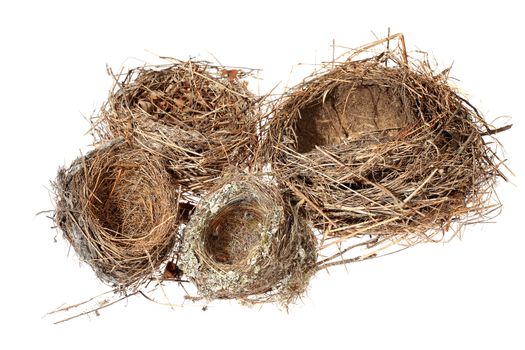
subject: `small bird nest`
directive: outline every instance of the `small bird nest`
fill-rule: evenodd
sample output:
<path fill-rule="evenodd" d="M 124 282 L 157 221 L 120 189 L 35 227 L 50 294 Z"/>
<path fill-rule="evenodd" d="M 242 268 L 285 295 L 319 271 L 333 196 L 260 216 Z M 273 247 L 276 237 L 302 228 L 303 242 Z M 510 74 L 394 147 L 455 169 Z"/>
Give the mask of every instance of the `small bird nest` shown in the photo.
<path fill-rule="evenodd" d="M 337 243 L 346 238 L 357 237 L 387 237 L 410 244 L 431 239 L 436 233 L 447 231 L 450 227 L 482 220 L 493 208 L 489 199 L 496 177 L 503 176 L 498 168 L 501 163 L 484 137 L 499 131 L 491 129 L 475 108 L 448 83 L 448 70 L 439 74 L 432 71 L 425 61 L 409 60 L 403 47 L 362 58 L 378 42 L 355 51 L 344 62 L 330 63 L 290 91 L 277 101 L 273 116 L 265 126 L 264 152 L 279 182 L 285 185 L 293 203 L 303 204 L 315 227 L 324 233 L 325 238 L 336 238 Z M 388 42 L 396 36 L 404 44 L 402 36 L 396 35 L 380 42 Z"/>
<path fill-rule="evenodd" d="M 305 291 L 310 277 L 315 271 L 317 255 L 317 244 L 315 238 L 297 211 L 284 201 L 279 193 L 273 185 L 265 183 L 262 179 L 247 175 L 236 175 L 226 179 L 212 192 L 200 202 L 184 231 L 184 240 L 180 263 L 183 271 L 196 285 L 200 295 L 208 299 L 224 298 L 240 300 L 249 304 L 276 301 L 286 305 L 293 301 Z"/>
<path fill-rule="evenodd" d="M 247 82 L 243 79 L 250 73 L 237 69 L 228 69 L 213 66 L 206 62 L 190 61 L 185 62 L 170 59 L 169 64 L 160 66 L 149 66 L 132 69 L 127 74 L 115 78 L 116 84 L 100 114 L 95 122 L 95 128 L 102 140 L 121 136 L 136 143 L 139 147 L 169 160 L 169 168 L 186 194 L 191 193 L 198 193 L 207 188 L 213 180 L 220 176 L 225 167 L 233 166 L 248 167 L 253 157 L 253 150 L 257 142 L 258 102 L 254 96 L 247 88 Z"/>
<path fill-rule="evenodd" d="M 139 149 L 131 148 L 121 140 L 114 140 L 75 160 L 68 169 L 60 168 L 54 185 L 56 196 L 55 222 L 81 259 L 89 264 L 102 281 L 120 288 L 135 288 L 151 276 L 171 252 L 176 242 L 177 226 L 177 196 L 170 182 L 170 177 L 160 159 Z"/>

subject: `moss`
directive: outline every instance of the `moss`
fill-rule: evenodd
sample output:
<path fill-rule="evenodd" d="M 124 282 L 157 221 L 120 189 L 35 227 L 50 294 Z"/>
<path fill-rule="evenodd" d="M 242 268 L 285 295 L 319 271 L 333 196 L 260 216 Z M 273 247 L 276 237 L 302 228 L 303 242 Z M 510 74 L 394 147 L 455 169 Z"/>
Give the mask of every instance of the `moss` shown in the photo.
<path fill-rule="evenodd" d="M 248 303 L 272 300 L 277 300 L 285 304 L 304 291 L 307 283 L 291 291 L 290 284 L 298 285 L 294 279 L 303 279 L 315 264 L 316 259 L 315 240 L 303 220 L 296 217 L 274 188 L 251 176 L 242 176 L 241 179 L 234 179 L 224 184 L 199 203 L 196 210 L 184 231 L 184 240 L 181 258 L 181 267 L 187 277 L 195 283 L 201 296 L 208 299 L 223 298 L 235 298 Z M 248 206 L 258 215 L 245 215 L 244 219 L 248 220 L 259 219 L 255 232 L 248 232 L 259 236 L 256 244 L 249 247 L 245 258 L 226 263 L 216 260 L 205 248 L 206 234 L 211 222 L 216 222 L 227 207 L 242 210 Z M 231 216 L 222 219 L 232 235 L 242 234 L 242 229 L 227 222 Z M 298 219 L 300 224 L 295 224 Z"/>

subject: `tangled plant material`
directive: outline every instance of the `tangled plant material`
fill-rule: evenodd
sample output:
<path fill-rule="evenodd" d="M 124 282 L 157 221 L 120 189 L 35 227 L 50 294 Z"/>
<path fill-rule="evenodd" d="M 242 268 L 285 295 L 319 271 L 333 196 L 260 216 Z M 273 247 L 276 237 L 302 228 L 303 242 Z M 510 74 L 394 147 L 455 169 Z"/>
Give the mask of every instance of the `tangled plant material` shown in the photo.
<path fill-rule="evenodd" d="M 315 228 L 323 233 L 323 248 L 354 239 L 362 240 L 355 245 L 371 248 L 389 242 L 408 244 L 432 240 L 453 226 L 457 230 L 464 224 L 481 221 L 498 205 L 490 200 L 496 178 L 503 175 L 498 168 L 502 163 L 485 137 L 495 133 L 478 112 L 448 81 L 448 72 L 434 73 L 425 60 L 408 60 L 402 36 L 397 35 L 354 51 L 342 62 L 328 64 L 277 100 L 273 116 L 265 126 L 264 154 L 278 180 L 285 188 L 292 202 L 304 205 Z M 384 42 L 389 43 L 395 37 L 400 38 L 403 46 L 362 58 L 373 47 Z"/>
<path fill-rule="evenodd" d="M 94 124 L 99 139 L 105 140 L 120 136 L 132 141 L 139 147 L 167 159 L 169 163 L 169 168 L 183 191 L 183 197 L 204 193 L 221 174 L 225 168 L 232 166 L 249 167 L 254 157 L 253 151 L 257 142 L 256 127 L 260 117 L 257 100 L 247 88 L 246 78 L 250 73 L 239 69 L 229 69 L 213 66 L 207 62 L 193 61 L 181 61 L 169 59 L 169 64 L 161 66 L 149 66 L 132 69 L 123 78 L 115 77 L 116 84 L 100 114 Z"/>
<path fill-rule="evenodd" d="M 171 185 L 170 178 L 161 159 L 142 150 L 131 147 L 120 139 L 116 139 L 75 160 L 69 168 L 60 168 L 55 185 L 55 222 L 82 260 L 90 265 L 101 280 L 120 289 L 132 290 L 148 279 L 152 278 L 175 246 L 177 231 L 177 194 Z"/>
<path fill-rule="evenodd" d="M 198 204 L 194 214 L 184 230 L 184 243 L 180 262 L 182 270 L 196 285 L 200 295 L 208 299 L 225 298 L 239 300 L 249 304 L 273 301 L 286 305 L 293 301 L 304 292 L 315 269 L 317 256 L 317 242 L 311 231 L 297 211 L 284 201 L 275 186 L 253 175 L 236 175 L 225 178 L 221 184 Z"/>
<path fill-rule="evenodd" d="M 277 301 L 286 307 L 306 290 L 310 277 L 321 269 L 383 255 L 425 241 L 444 241 L 447 232 L 457 234 L 464 225 L 483 221 L 500 206 L 492 195 L 497 177 L 504 177 L 497 141 L 493 135 L 510 127 L 493 129 L 464 97 L 449 83 L 448 70 L 436 74 L 425 59 L 408 57 L 401 34 L 363 46 L 327 64 L 274 103 L 255 98 L 246 88 L 244 71 L 213 66 L 206 62 L 170 60 L 168 65 L 137 68 L 115 78 L 116 85 L 93 125 L 99 143 L 97 149 L 60 170 L 55 184 L 56 202 L 55 221 L 81 258 L 89 263 L 101 279 L 129 292 L 117 301 L 138 293 L 155 302 L 138 287 L 164 267 L 162 279 L 180 282 L 183 275 L 195 283 L 199 296 L 208 299 L 235 299 L 248 304 Z M 269 102 L 273 110 L 263 117 L 261 104 Z M 252 174 L 260 169 L 270 171 L 263 176 Z M 391 49 L 394 39 L 399 39 L 399 47 Z M 386 50 L 376 51 L 384 43 Z"/>

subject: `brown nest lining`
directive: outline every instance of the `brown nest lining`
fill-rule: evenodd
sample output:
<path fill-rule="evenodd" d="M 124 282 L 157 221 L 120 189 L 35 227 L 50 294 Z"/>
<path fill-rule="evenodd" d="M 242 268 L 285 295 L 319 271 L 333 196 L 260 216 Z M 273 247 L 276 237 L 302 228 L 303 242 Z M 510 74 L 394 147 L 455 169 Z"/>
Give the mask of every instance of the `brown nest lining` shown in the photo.
<path fill-rule="evenodd" d="M 101 139 L 109 139 L 120 136 L 133 141 L 140 147 L 169 160 L 169 167 L 185 193 L 198 193 L 207 188 L 212 180 L 217 178 L 227 166 L 249 166 L 253 157 L 253 150 L 257 142 L 256 127 L 259 118 L 258 101 L 247 88 L 246 78 L 250 73 L 237 69 L 229 69 L 213 66 L 207 62 L 193 61 L 180 61 L 170 59 L 168 65 L 139 67 L 131 70 L 126 74 L 115 78 L 116 84 L 100 114 L 95 122 L 95 127 Z"/>
<path fill-rule="evenodd" d="M 436 233 L 447 231 L 453 222 L 456 229 L 463 224 L 481 221 L 494 207 L 490 199 L 496 178 L 502 175 L 498 168 L 501 164 L 494 151 L 484 137 L 494 133 L 475 108 L 448 83 L 448 71 L 437 74 L 430 69 L 426 62 L 412 59 L 409 63 L 404 49 L 388 50 L 368 58 L 357 60 L 373 44 L 356 51 L 344 62 L 329 64 L 294 88 L 277 101 L 273 116 L 266 125 L 264 147 L 266 158 L 279 182 L 284 185 L 293 202 L 304 205 L 315 227 L 323 232 L 326 239 L 333 238 L 333 244 L 352 237 L 372 237 L 369 242 L 374 245 L 385 238 L 410 244 L 431 239 Z"/>
<path fill-rule="evenodd" d="M 195 212 L 184 230 L 184 240 L 181 258 L 181 269 L 196 285 L 200 295 L 208 299 L 224 298 L 235 299 L 251 304 L 263 302 L 276 301 L 286 305 L 293 301 L 304 292 L 315 269 L 317 254 L 317 246 L 316 239 L 299 214 L 284 200 L 274 186 L 257 177 L 249 175 L 236 175 L 227 178 L 212 192 L 197 205 Z"/>
<path fill-rule="evenodd" d="M 139 285 L 146 279 L 151 278 L 156 270 L 171 252 L 176 242 L 177 226 L 177 195 L 170 182 L 170 176 L 165 170 L 162 160 L 139 149 L 131 148 L 121 140 L 114 140 L 75 160 L 69 168 L 59 170 L 55 185 L 56 201 L 55 222 L 82 260 L 88 263 L 102 281 L 118 287 L 133 288 Z"/>

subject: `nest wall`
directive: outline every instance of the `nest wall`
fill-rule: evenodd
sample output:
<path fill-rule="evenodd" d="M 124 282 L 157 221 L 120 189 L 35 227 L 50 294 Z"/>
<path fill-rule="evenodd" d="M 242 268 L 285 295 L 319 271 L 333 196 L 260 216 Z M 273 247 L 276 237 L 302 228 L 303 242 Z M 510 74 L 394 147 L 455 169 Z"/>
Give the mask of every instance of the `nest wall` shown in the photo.
<path fill-rule="evenodd" d="M 181 259 L 181 267 L 185 274 L 196 284 L 199 294 L 208 299 L 224 298 L 241 300 L 249 304 L 272 301 L 277 301 L 285 305 L 293 301 L 304 292 L 315 269 L 317 254 L 317 242 L 311 231 L 297 211 L 283 200 L 279 192 L 272 184 L 252 175 L 237 175 L 223 179 L 222 183 L 199 203 L 190 221 L 184 230 L 184 243 Z"/>
<path fill-rule="evenodd" d="M 131 147 L 120 139 L 116 139 L 75 160 L 69 168 L 60 168 L 55 184 L 56 201 L 55 222 L 81 259 L 90 265 L 102 281 L 120 288 L 134 288 L 153 276 L 158 268 L 172 252 L 177 240 L 177 193 L 171 185 L 171 180 L 162 160 L 139 149 Z"/>
<path fill-rule="evenodd" d="M 482 220 L 495 206 L 489 200 L 496 179 L 501 173 L 498 169 L 499 162 L 484 137 L 491 133 L 488 125 L 474 108 L 449 84 L 446 72 L 439 74 L 433 72 L 421 61 L 405 62 L 399 53 L 388 51 L 369 58 L 356 60 L 351 58 L 341 63 L 330 65 L 313 75 L 281 97 L 276 103 L 273 116 L 266 125 L 263 148 L 264 160 L 270 163 L 274 174 L 293 203 L 304 205 L 314 227 L 324 232 L 325 237 L 346 238 L 376 236 L 389 237 L 409 244 L 429 240 L 453 226 L 457 229 L 464 223 Z"/>
<path fill-rule="evenodd" d="M 246 77 L 249 73 L 236 69 L 227 69 L 213 66 L 206 62 L 192 61 L 174 61 L 164 66 L 140 67 L 131 70 L 122 78 L 116 77 L 116 84 L 100 114 L 94 123 L 99 139 L 106 140 L 121 136 L 135 143 L 139 147 L 167 159 L 171 173 L 183 190 L 184 195 L 204 193 L 221 174 L 225 168 L 234 166 L 243 167 L 250 167 L 254 156 L 253 152 L 257 143 L 257 126 L 260 116 L 257 98 L 247 89 Z"/>

